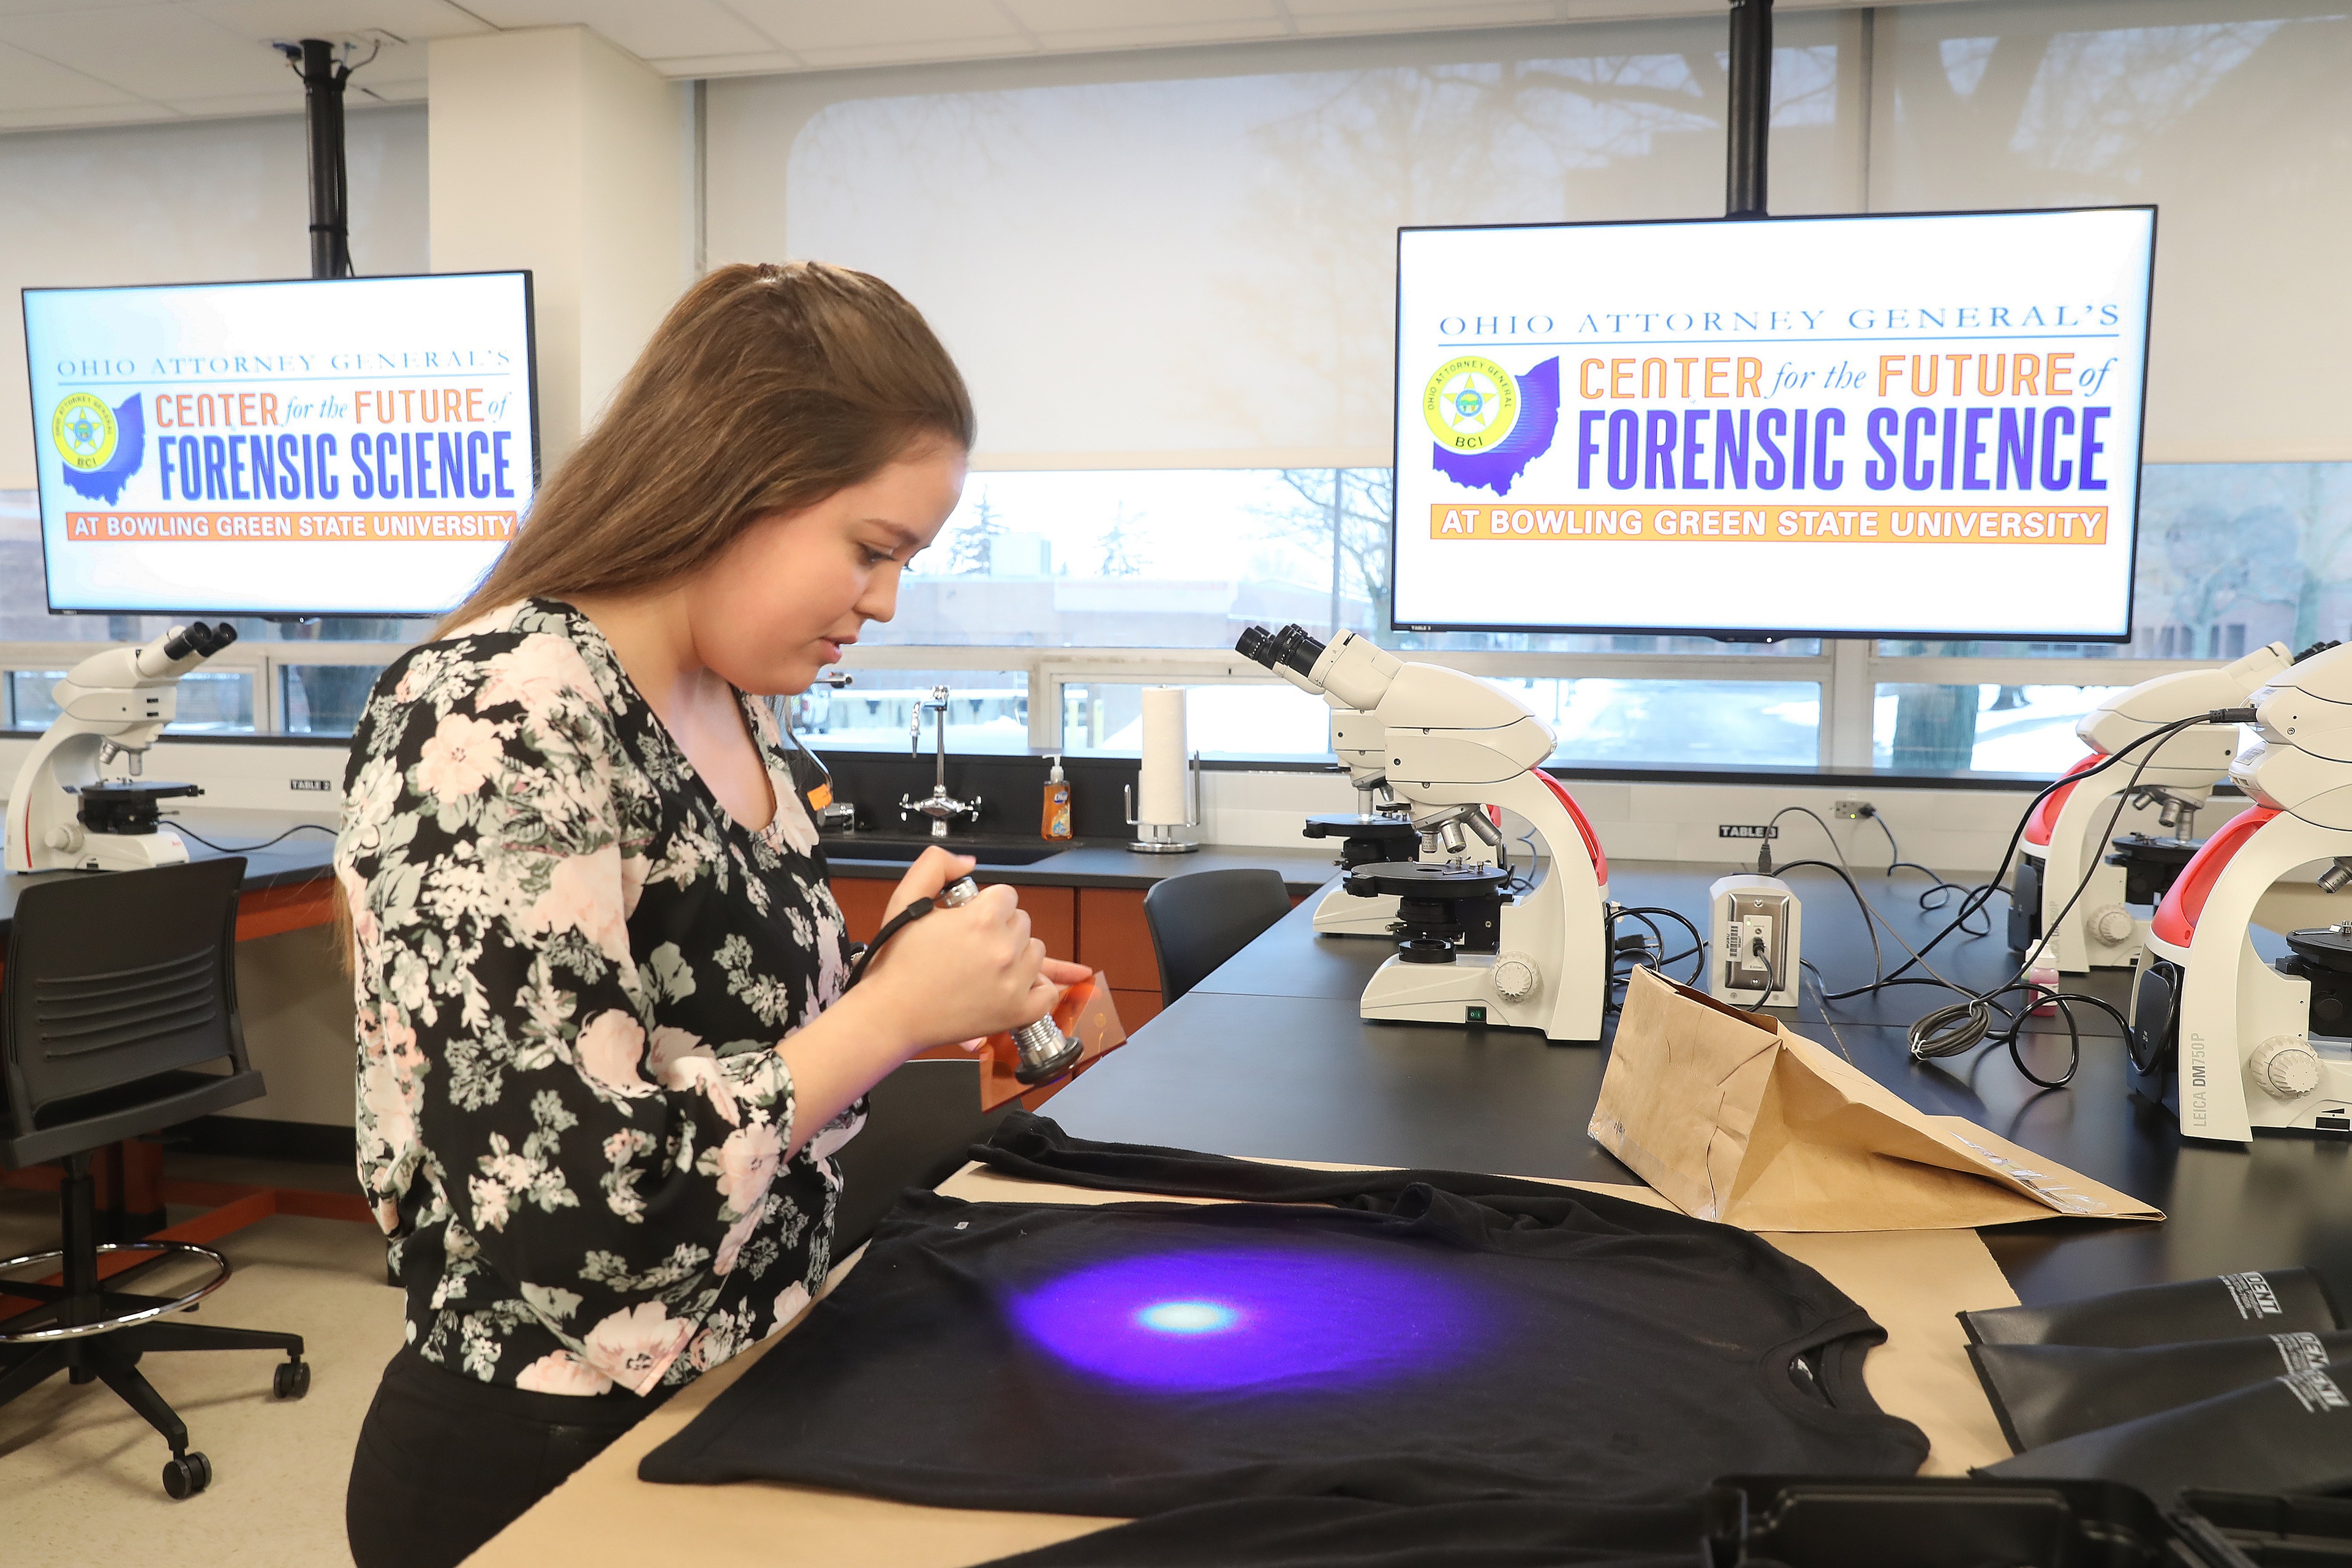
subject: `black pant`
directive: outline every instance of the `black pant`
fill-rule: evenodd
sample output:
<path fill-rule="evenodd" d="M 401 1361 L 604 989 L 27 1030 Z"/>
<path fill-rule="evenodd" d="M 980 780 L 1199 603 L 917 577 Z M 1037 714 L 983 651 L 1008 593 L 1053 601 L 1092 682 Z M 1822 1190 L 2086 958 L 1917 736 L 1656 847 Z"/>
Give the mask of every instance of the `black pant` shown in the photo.
<path fill-rule="evenodd" d="M 405 1346 L 388 1366 L 360 1433 L 346 1499 L 346 1530 L 357 1568 L 452 1568 L 662 1403 L 617 1389 L 597 1396 L 564 1396 L 480 1383 L 428 1363 Z"/>

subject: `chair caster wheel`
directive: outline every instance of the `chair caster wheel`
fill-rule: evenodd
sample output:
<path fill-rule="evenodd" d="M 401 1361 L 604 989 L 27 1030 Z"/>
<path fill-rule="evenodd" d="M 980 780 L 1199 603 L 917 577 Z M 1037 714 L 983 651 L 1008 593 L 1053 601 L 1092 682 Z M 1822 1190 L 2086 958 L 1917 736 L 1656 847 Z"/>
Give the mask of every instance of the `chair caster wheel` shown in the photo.
<path fill-rule="evenodd" d="M 273 1373 L 272 1388 L 274 1396 L 280 1400 L 293 1400 L 302 1398 L 310 1389 L 310 1369 L 307 1363 L 296 1360 L 278 1364 Z"/>
<path fill-rule="evenodd" d="M 190 1451 L 167 1462 L 163 1468 L 163 1479 L 167 1495 L 175 1500 L 183 1500 L 205 1489 L 214 1478 L 207 1456 L 196 1451 Z"/>

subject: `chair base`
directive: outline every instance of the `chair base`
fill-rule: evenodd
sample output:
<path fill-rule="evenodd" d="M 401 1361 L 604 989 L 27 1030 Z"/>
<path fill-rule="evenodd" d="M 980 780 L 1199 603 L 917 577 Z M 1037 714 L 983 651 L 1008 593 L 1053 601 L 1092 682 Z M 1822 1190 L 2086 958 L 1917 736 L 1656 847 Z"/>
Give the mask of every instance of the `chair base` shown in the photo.
<path fill-rule="evenodd" d="M 64 1371 L 76 1385 L 101 1380 L 155 1429 L 170 1445 L 171 1458 L 163 1469 L 163 1489 L 176 1500 L 196 1494 L 211 1483 L 213 1469 L 205 1455 L 189 1448 L 186 1425 L 135 1366 L 145 1352 L 276 1349 L 289 1353 L 273 1380 L 273 1393 L 281 1399 L 300 1398 L 309 1389 L 309 1366 L 301 1359 L 303 1344 L 299 1335 L 179 1323 L 145 1323 L 96 1337 L 0 1348 L 0 1406 Z"/>
<path fill-rule="evenodd" d="M 63 1285 L 0 1280 L 0 1295 L 35 1302 L 0 1323 L 15 1326 L 16 1338 L 0 1338 L 0 1407 L 63 1371 L 76 1385 L 102 1381 L 163 1436 L 172 1450 L 162 1477 L 165 1491 L 175 1500 L 193 1496 L 209 1485 L 213 1469 L 205 1454 L 189 1449 L 186 1426 L 136 1367 L 145 1352 L 278 1350 L 288 1356 L 273 1374 L 273 1394 L 281 1399 L 300 1398 L 308 1390 L 310 1371 L 299 1335 L 173 1321 L 193 1309 L 194 1298 L 210 1292 L 228 1272 L 226 1261 L 205 1248 L 162 1243 L 117 1248 L 97 1245 L 87 1154 L 70 1156 L 61 1193 L 66 1244 L 56 1255 L 63 1266 Z M 135 1294 L 121 1288 L 170 1258 L 194 1253 L 220 1264 L 218 1275 L 190 1296 L 173 1300 Z M 101 1280 L 97 1270 L 100 1253 L 118 1250 L 152 1251 L 156 1255 Z M 44 1321 L 68 1329 L 72 1337 L 58 1337 Z M 19 1264 L 44 1260 L 45 1254 L 16 1260 Z"/>

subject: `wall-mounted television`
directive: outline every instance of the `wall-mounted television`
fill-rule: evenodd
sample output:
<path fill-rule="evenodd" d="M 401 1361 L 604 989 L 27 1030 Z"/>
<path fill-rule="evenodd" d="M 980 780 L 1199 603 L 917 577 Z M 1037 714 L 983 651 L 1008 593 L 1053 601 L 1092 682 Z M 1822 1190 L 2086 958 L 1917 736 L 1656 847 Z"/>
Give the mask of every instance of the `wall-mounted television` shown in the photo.
<path fill-rule="evenodd" d="M 2156 209 L 2132 206 L 2014 212 L 1418 228 L 1399 233 L 1392 623 L 1398 629 L 2120 641 L 2129 631 Z"/>
<path fill-rule="evenodd" d="M 280 616 L 433 616 L 455 606 L 488 569 L 527 511 L 539 476 L 529 272 L 24 290 L 47 603 L 56 613 Z"/>

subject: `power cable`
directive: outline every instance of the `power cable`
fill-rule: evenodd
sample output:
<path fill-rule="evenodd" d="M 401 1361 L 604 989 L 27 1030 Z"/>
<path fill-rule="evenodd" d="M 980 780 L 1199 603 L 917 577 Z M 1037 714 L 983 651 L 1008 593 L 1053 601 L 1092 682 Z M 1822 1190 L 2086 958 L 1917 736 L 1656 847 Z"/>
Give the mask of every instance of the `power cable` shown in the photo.
<path fill-rule="evenodd" d="M 219 844 L 202 836 L 173 818 L 174 831 L 222 854 L 243 854 L 268 847 L 297 833 L 307 830 L 323 832 L 331 836 L 338 833 L 338 828 L 320 824 L 309 823 L 299 824 L 259 843 L 247 846 L 229 846 Z"/>
<path fill-rule="evenodd" d="M 1958 994 L 1965 1001 L 1935 1010 L 1915 1022 L 1908 1030 L 1909 1051 L 1920 1063 L 1959 1054 L 1992 1037 L 2005 1044 L 2021 1074 L 2042 1088 L 2063 1087 L 2079 1068 L 2081 1035 L 2071 1007 L 2074 1003 L 2094 1007 L 2115 1018 L 2128 1045 L 2130 1030 L 2120 1014 L 2102 998 L 2062 992 L 2026 979 L 2065 918 L 2087 890 L 2099 863 L 2094 859 L 2053 921 L 2006 983 L 1987 992 L 1973 992 L 1938 975 L 1925 955 L 1980 910 L 2005 878 L 2036 806 L 2068 784 L 2078 783 L 2179 731 L 2201 723 L 2250 723 L 2252 709 L 2221 709 L 2174 721 L 2144 734 L 2084 771 L 2052 781 L 2028 804 L 1990 881 L 1968 892 L 1952 921 L 1916 949 L 1886 922 L 1911 957 L 1889 974 L 1872 930 L 1876 973 L 1872 983 L 1841 993 L 1822 993 L 1823 1005 L 1876 992 L 1895 984 L 1934 984 Z M 2054 1005 L 2067 1026 L 2071 1058 L 2065 1073 L 2056 1079 L 2043 1079 L 2026 1067 L 2016 1043 L 2027 1018 L 2043 1005 Z M 1884 921 L 1843 867 L 1814 861 L 1791 864 L 1819 866 L 1840 875 L 1864 912 L 1866 929 Z M 2119 792 L 2104 837 L 2111 835 L 2154 754 L 2140 757 L 2125 791 Z M 2021 989 L 2027 1003 L 2013 1012 L 1997 999 Z M 1931 979 L 1906 978 L 1903 973 L 1916 963 Z M 2008 1029 L 1996 1032 L 1992 1016 L 1996 1011 L 2008 1020 Z"/>

